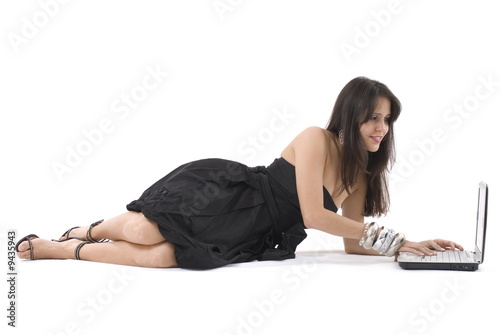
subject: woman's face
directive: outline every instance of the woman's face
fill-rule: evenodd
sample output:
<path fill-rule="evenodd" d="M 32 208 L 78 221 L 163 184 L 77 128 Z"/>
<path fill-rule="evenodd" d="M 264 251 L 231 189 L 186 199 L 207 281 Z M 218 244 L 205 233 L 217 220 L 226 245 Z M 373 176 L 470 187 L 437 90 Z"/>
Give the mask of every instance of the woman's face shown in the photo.
<path fill-rule="evenodd" d="M 380 144 L 385 136 L 389 130 L 390 109 L 391 105 L 390 101 L 384 97 L 380 97 L 376 108 L 372 115 L 368 121 L 360 125 L 360 129 L 361 139 L 367 151 L 374 152 L 378 151 Z"/>

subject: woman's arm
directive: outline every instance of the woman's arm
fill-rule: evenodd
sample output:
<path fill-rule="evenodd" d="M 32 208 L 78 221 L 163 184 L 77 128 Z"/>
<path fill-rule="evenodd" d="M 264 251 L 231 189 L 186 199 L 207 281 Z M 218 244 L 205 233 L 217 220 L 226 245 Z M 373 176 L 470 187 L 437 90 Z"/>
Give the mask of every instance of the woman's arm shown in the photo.
<path fill-rule="evenodd" d="M 357 183 L 357 189 L 353 192 L 347 197 L 342 205 L 342 215 L 353 220 L 363 223 L 365 218 L 363 214 L 366 195 L 366 183 L 363 177 L 361 175 Z M 368 250 L 359 245 L 359 239 L 344 238 L 344 249 L 347 254 L 381 255 L 376 251 L 372 249 Z"/>
<path fill-rule="evenodd" d="M 320 230 L 335 235 L 356 240 L 360 240 L 364 228 L 364 224 L 339 215 L 331 211 L 324 208 L 324 200 L 323 183 L 325 171 L 325 166 L 329 152 L 331 138 L 326 133 L 323 129 L 316 127 L 310 127 L 305 130 L 296 137 L 292 143 L 296 176 L 297 191 L 304 224 L 308 228 Z M 339 185 L 334 185 L 334 190 L 335 188 Z"/>
<path fill-rule="evenodd" d="M 364 222 L 364 218 L 363 214 L 364 210 L 364 205 L 366 194 L 366 184 L 364 179 L 360 178 L 357 184 L 358 188 L 349 196 L 345 200 L 342 207 L 342 215 L 358 222 Z M 463 250 L 462 246 L 451 241 L 440 239 L 436 239 L 419 242 L 413 242 L 406 240 L 399 251 L 402 252 L 411 252 L 418 255 L 431 255 L 435 254 L 435 250 L 442 251 L 446 248 Z M 380 255 L 377 251 L 370 249 L 368 250 L 359 245 L 359 240 L 347 238 L 344 238 L 344 246 L 346 253 L 351 254 Z"/>
<path fill-rule="evenodd" d="M 319 230 L 334 235 L 344 237 L 345 252 L 363 254 L 379 254 L 372 250 L 366 250 L 358 245 L 364 229 L 363 217 L 364 201 L 366 190 L 363 189 L 364 182 L 344 201 L 342 208 L 343 216 L 337 214 L 324 208 L 323 178 L 331 140 L 327 133 L 319 127 L 309 127 L 296 137 L 291 144 L 293 151 L 298 196 L 304 224 L 307 228 Z M 440 250 L 447 247 L 463 249 L 460 245 L 446 240 L 439 239 L 420 242 L 405 241 L 400 251 L 408 251 L 420 255 L 426 254 L 431 256 L 435 252 L 430 249 Z M 334 185 L 334 190 L 339 185 Z"/>

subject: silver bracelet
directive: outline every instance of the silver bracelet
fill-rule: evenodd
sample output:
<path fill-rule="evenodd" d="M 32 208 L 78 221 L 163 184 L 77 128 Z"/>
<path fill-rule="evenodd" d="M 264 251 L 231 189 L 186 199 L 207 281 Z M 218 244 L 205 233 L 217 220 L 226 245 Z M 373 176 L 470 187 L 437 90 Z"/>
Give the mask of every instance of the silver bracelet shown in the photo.
<path fill-rule="evenodd" d="M 389 230 L 383 227 L 377 239 L 372 248 L 377 251 L 379 250 L 385 240 L 388 231 Z"/>
<path fill-rule="evenodd" d="M 396 232 L 392 229 L 388 229 L 385 239 L 382 245 L 379 249 L 378 252 L 381 254 L 385 254 L 389 248 L 396 234 Z"/>
<path fill-rule="evenodd" d="M 378 231 L 378 226 L 375 222 L 365 223 L 365 227 L 363 233 L 363 234 L 359 242 L 359 245 L 366 249 L 370 249 L 373 245 Z"/>
<path fill-rule="evenodd" d="M 401 233 L 397 233 L 392 242 L 391 245 L 385 253 L 386 256 L 391 257 L 395 255 L 401 247 L 405 240 L 405 235 Z"/>
<path fill-rule="evenodd" d="M 359 245 L 366 249 L 372 248 L 380 253 L 390 257 L 394 256 L 399 250 L 403 244 L 405 240 L 405 235 L 401 233 L 397 233 L 392 229 L 387 229 L 383 227 L 377 239 L 377 235 L 379 228 L 376 222 L 369 222 L 371 223 L 366 223 L 363 232 L 363 234 L 359 242 Z"/>

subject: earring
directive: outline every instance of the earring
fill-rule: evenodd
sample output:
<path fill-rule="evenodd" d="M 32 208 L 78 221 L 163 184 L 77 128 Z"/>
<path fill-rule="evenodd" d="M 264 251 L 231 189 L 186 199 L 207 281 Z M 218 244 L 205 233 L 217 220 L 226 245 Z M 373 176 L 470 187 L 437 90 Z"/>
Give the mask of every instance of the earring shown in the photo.
<path fill-rule="evenodd" d="M 344 132 L 345 131 L 341 130 L 339 132 L 339 141 L 341 145 L 344 145 Z"/>

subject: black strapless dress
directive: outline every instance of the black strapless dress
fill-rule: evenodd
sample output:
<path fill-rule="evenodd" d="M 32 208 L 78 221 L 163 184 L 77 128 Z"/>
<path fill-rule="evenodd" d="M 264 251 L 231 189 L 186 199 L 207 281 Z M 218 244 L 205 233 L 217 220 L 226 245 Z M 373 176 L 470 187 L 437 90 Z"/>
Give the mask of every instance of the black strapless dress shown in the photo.
<path fill-rule="evenodd" d="M 210 269 L 233 263 L 270 260 L 281 260 L 294 258 L 296 247 L 306 236 L 296 189 L 295 167 L 282 158 L 278 158 L 269 166 L 250 167 L 237 162 L 220 159 L 204 159 L 182 165 L 152 185 L 137 199 L 126 206 L 129 211 L 141 212 L 150 220 L 158 224 L 159 230 L 166 240 L 175 245 L 175 255 L 179 267 L 191 269 Z M 324 195 L 324 207 L 337 213 L 337 208 L 327 190 L 323 187 Z"/>

